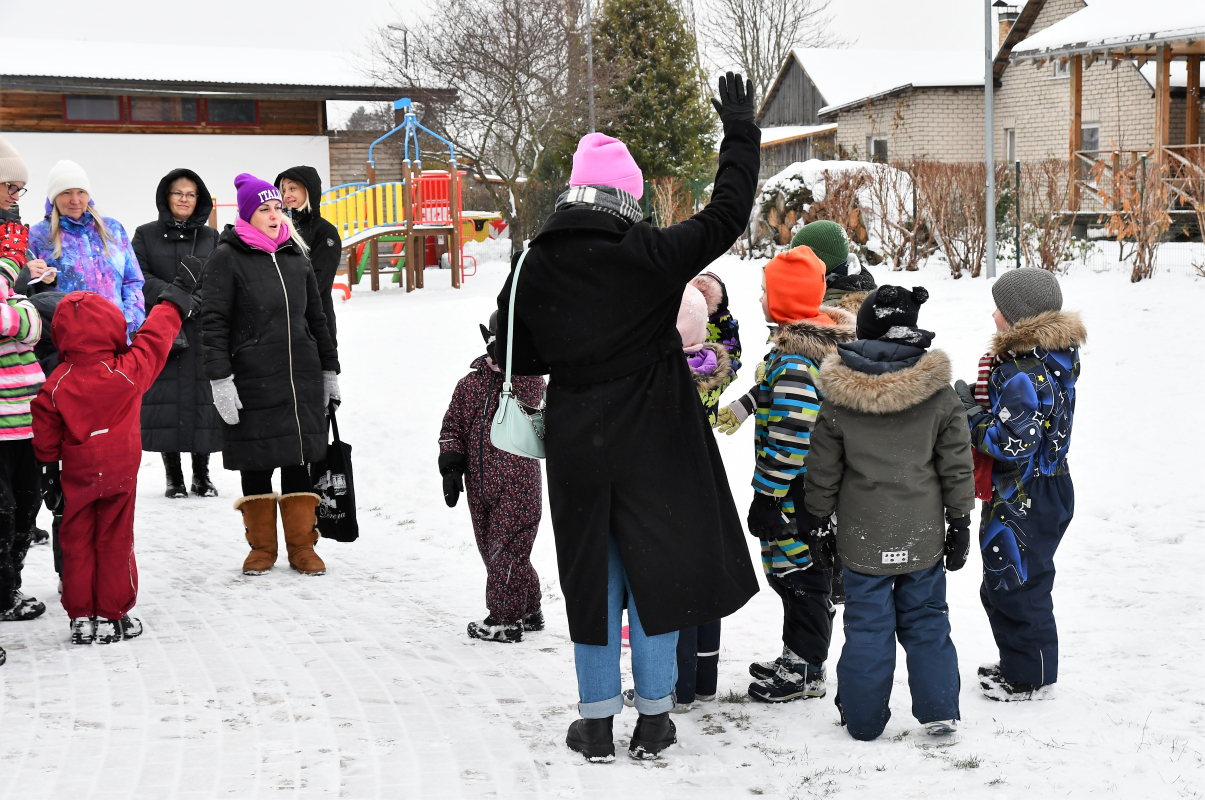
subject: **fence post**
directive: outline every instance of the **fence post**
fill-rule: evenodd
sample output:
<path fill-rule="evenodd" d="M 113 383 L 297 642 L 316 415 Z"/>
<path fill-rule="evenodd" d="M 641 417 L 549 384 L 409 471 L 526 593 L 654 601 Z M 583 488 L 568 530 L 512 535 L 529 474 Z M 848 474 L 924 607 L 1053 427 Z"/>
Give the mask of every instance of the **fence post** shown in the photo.
<path fill-rule="evenodd" d="M 1015 252 L 1016 268 L 1021 268 L 1021 228 L 1022 224 L 1021 207 L 1021 165 L 1019 159 L 1015 160 L 1015 193 L 1016 216 Z"/>
<path fill-rule="evenodd" d="M 215 229 L 218 228 L 216 196 L 211 196 L 211 202 L 212 202 L 210 214 L 208 220 L 208 226 Z"/>

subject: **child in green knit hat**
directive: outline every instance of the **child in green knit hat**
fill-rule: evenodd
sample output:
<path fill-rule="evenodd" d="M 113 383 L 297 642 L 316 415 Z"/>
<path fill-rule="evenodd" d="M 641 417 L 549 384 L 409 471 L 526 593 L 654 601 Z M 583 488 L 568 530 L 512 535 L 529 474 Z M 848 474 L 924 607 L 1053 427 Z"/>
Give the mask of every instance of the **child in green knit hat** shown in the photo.
<path fill-rule="evenodd" d="M 823 301 L 827 305 L 835 305 L 856 314 L 865 298 L 877 285 L 868 271 L 862 268 L 856 256 L 850 252 L 848 235 L 840 225 L 830 220 L 817 220 L 803 226 L 793 237 L 790 247 L 807 246 L 825 264 L 827 289 Z"/>

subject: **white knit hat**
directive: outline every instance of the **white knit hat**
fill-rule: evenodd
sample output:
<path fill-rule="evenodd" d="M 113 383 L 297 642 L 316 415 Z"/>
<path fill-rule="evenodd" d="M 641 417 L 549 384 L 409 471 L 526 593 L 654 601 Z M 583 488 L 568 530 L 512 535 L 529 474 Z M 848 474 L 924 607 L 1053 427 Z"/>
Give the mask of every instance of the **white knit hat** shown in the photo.
<path fill-rule="evenodd" d="M 82 189 L 90 193 L 90 182 L 86 173 L 81 166 L 71 160 L 59 160 L 51 169 L 48 176 L 47 198 L 53 201 L 61 192 L 75 188 Z"/>
<path fill-rule="evenodd" d="M 28 170 L 26 165 L 12 145 L 4 138 L 0 136 L 0 183 L 28 183 Z"/>

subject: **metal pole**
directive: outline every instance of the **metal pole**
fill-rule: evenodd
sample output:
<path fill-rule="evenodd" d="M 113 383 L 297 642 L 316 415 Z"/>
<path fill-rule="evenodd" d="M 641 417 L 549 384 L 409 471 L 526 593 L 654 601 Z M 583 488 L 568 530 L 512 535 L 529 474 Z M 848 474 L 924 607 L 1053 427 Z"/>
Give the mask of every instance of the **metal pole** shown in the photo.
<path fill-rule="evenodd" d="M 588 103 L 589 109 L 589 132 L 595 132 L 595 114 L 592 46 L 592 15 L 591 0 L 586 0 L 587 31 L 587 78 L 589 97 Z"/>
<path fill-rule="evenodd" d="M 993 279 L 996 275 L 995 194 L 994 157 L 993 56 L 993 25 L 991 0 L 984 0 L 985 23 L 984 44 L 985 133 L 986 197 L 986 276 Z"/>
<path fill-rule="evenodd" d="M 1015 244 L 1016 252 L 1016 267 L 1021 269 L 1021 248 L 1020 244 L 1022 219 L 1021 214 L 1021 165 L 1018 157 L 1015 162 L 1016 186 L 1016 240 Z"/>

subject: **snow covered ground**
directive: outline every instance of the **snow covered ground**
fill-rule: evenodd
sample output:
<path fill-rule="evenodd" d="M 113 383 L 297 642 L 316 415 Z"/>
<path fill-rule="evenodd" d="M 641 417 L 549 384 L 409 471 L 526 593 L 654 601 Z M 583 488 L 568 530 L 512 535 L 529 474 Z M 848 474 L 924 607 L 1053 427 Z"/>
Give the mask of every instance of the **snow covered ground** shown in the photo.
<path fill-rule="evenodd" d="M 336 796 L 355 798 L 564 797 L 932 797 L 1202 797 L 1205 793 L 1205 583 L 1205 496 L 1193 452 L 1205 437 L 1205 418 L 1196 410 L 1205 382 L 1192 357 L 1205 296 L 1205 281 L 1170 274 L 1133 286 L 1123 272 L 1074 271 L 1062 280 L 1067 307 L 1084 311 L 1088 331 L 1071 462 L 1079 497 L 1078 512 L 1060 551 L 1055 597 L 1063 656 L 1055 700 L 1004 706 L 981 697 L 975 667 L 995 658 L 990 632 L 977 596 L 977 564 L 949 578 L 950 607 L 963 680 L 961 730 L 951 740 L 931 740 L 912 719 L 901 652 L 889 725 L 879 741 L 859 744 L 841 729 L 830 697 L 773 707 L 744 702 L 747 662 L 777 655 L 782 607 L 767 589 L 724 623 L 720 700 L 675 717 L 681 742 L 656 763 L 587 764 L 562 744 L 578 698 L 548 515 L 533 556 L 545 587 L 548 629 L 513 647 L 470 641 L 466 622 L 482 616 L 484 572 L 472 541 L 467 508 L 446 509 L 435 465 L 437 430 L 454 384 L 482 348 L 477 327 L 491 309 L 506 266 L 485 262 L 461 292 L 447 288 L 447 272 L 428 271 L 425 291 L 360 291 L 338 308 L 344 370 L 342 428 L 354 451 L 362 533 L 357 544 L 321 543 L 329 573 L 304 579 L 286 567 L 252 579 L 238 571 L 246 549 L 236 511 L 237 476 L 217 469 L 221 499 L 166 501 L 159 456 L 144 456 L 137 520 L 142 639 L 113 646 L 71 647 L 57 597 L 49 547 L 34 548 L 26 566 L 26 589 L 52 605 L 36 622 L 0 624 L 9 663 L 0 669 L 0 799 Z M 951 280 L 936 269 L 907 276 L 875 268 L 876 279 L 927 286 L 933 296 L 921 315 L 962 376 L 971 378 L 992 329 L 990 288 L 986 280 Z M 748 368 L 732 392 L 742 390 L 763 347 L 758 301 L 759 264 L 727 258 L 718 263 L 743 328 Z M 747 506 L 752 462 L 750 429 L 720 441 L 739 508 Z M 628 709 L 616 724 L 617 740 L 625 747 L 636 715 Z M 829 674 L 843 643 L 838 623 Z"/>

